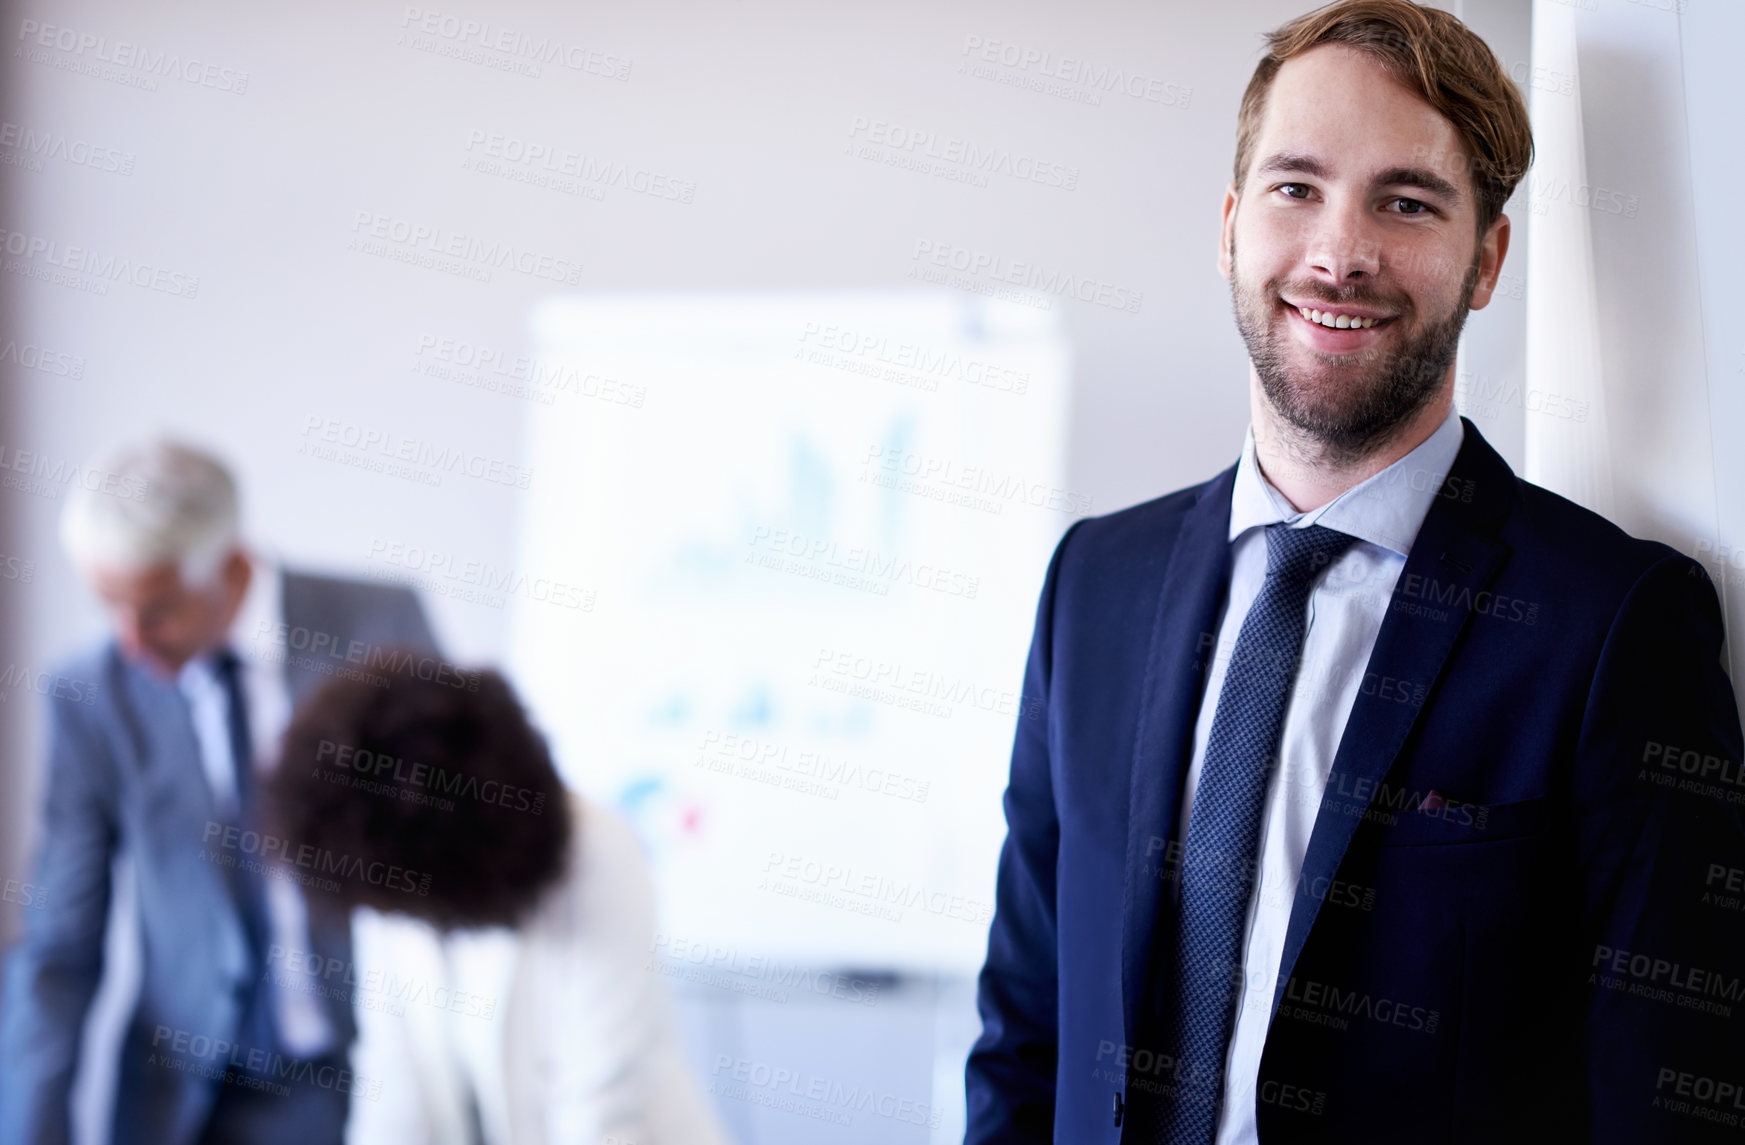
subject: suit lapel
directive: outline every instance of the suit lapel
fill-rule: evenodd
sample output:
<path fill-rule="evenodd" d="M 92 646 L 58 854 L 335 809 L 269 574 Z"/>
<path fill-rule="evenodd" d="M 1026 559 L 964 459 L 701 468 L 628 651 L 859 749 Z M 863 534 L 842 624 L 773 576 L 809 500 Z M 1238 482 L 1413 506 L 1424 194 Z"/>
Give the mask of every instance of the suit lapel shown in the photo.
<path fill-rule="evenodd" d="M 1228 532 L 1236 467 L 1232 467 L 1207 484 L 1198 500 L 1190 507 L 1173 546 L 1152 624 L 1130 782 L 1122 952 L 1123 1007 L 1127 1043 L 1134 1044 L 1139 1003 L 1145 997 L 1161 897 L 1169 884 L 1159 876 L 1179 813 L 1181 790 L 1207 662 L 1211 659 L 1216 613 L 1228 579 L 1229 554 Z"/>
<path fill-rule="evenodd" d="M 181 887 L 187 904 L 193 904 L 187 916 L 189 925 L 207 932 L 219 974 L 228 982 L 247 973 L 248 955 L 241 919 L 236 910 L 232 876 L 212 859 L 221 849 L 209 839 L 211 825 L 221 823 L 216 800 L 205 771 L 187 702 L 176 683 L 117 655 L 118 671 L 125 689 L 127 718 L 140 767 L 141 829 L 157 862 L 165 863 L 172 883 Z"/>
<path fill-rule="evenodd" d="M 155 825 L 170 825 L 179 832 L 191 823 L 198 834 L 206 821 L 217 819 L 215 797 L 201 761 L 201 756 L 187 702 L 175 682 L 124 659 L 121 667 L 141 766 L 142 788 L 147 807 L 153 810 L 147 821 Z M 165 823 L 167 815 L 175 822 Z"/>
<path fill-rule="evenodd" d="M 1353 802 L 1367 807 L 1378 793 L 1423 705 L 1433 700 L 1436 682 L 1453 646 L 1472 614 L 1471 601 L 1488 585 L 1511 551 L 1495 537 L 1495 521 L 1504 513 L 1517 478 L 1468 421 L 1466 435 L 1446 484 L 1427 514 L 1397 582 L 1365 673 L 1381 685 L 1360 689 L 1338 747 L 1298 881 L 1298 888 L 1334 877 L 1363 815 L 1350 809 Z M 1320 908 L 1320 899 L 1299 893 L 1295 897 L 1281 958 L 1272 1009 L 1275 1013 Z M 1402 688 L 1412 691 L 1411 703 L 1392 699 Z M 1466 490 L 1473 492 L 1470 503 L 1461 499 Z"/>

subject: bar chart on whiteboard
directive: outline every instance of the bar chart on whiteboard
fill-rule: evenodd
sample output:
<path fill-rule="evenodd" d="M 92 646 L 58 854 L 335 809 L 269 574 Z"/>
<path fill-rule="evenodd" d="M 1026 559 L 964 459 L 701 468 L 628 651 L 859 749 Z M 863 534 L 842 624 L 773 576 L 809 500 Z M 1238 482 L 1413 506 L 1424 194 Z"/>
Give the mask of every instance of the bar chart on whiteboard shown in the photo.
<path fill-rule="evenodd" d="M 972 972 L 985 952 L 1013 731 L 1026 712 L 1021 679 L 1042 578 L 1055 542 L 1091 506 L 1065 487 L 1068 350 L 1052 311 L 945 290 L 575 296 L 550 299 L 533 314 L 534 371 L 555 400 L 528 408 L 526 457 L 536 473 L 520 526 L 521 563 L 564 591 L 512 601 L 510 666 L 569 783 L 628 818 L 649 851 L 666 934 L 821 963 Z"/>

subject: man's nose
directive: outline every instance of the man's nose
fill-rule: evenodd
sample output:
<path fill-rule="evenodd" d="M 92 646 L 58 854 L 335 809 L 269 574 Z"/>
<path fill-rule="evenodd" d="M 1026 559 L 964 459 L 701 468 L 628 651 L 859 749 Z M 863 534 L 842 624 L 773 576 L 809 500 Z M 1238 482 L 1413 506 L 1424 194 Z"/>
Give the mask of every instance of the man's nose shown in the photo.
<path fill-rule="evenodd" d="M 1362 209 L 1354 207 L 1324 216 L 1322 225 L 1312 235 L 1305 252 L 1305 264 L 1331 285 L 1373 280 L 1381 269 L 1381 245 Z"/>

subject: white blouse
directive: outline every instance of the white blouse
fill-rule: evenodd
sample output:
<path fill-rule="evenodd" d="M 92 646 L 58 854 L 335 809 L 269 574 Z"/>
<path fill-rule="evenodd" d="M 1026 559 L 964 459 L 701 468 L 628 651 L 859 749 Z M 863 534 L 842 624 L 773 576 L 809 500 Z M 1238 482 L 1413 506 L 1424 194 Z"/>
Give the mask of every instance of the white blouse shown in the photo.
<path fill-rule="evenodd" d="M 434 927 L 406 916 L 361 908 L 353 913 L 355 1044 L 347 1145 L 472 1145 L 474 1112 L 483 1145 L 728 1145 L 728 1138 L 687 1066 L 667 992 L 654 957 L 654 898 L 647 866 L 633 833 L 618 817 L 572 793 L 570 801 L 576 838 L 568 871 L 519 929 L 491 928 L 441 935 Z"/>

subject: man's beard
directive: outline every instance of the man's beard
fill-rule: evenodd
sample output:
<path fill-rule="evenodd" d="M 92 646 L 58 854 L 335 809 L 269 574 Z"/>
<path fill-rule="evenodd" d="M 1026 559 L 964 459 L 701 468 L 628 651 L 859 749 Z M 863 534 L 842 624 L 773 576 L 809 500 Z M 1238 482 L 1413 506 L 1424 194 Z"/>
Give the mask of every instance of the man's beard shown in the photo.
<path fill-rule="evenodd" d="M 1232 243 L 1232 296 L 1236 322 L 1267 399 L 1287 423 L 1321 447 L 1334 464 L 1349 464 L 1371 455 L 1436 397 L 1455 355 L 1477 277 L 1477 257 L 1467 272 L 1460 302 L 1446 314 L 1426 323 L 1394 350 L 1376 349 L 1338 358 L 1317 367 L 1292 366 L 1288 360 L 1292 337 L 1282 326 L 1295 319 L 1281 308 L 1280 299 L 1286 293 L 1309 306 L 1379 309 L 1398 314 L 1394 321 L 1404 323 L 1416 312 L 1408 297 L 1389 297 L 1365 285 L 1330 291 L 1321 284 L 1289 287 L 1271 280 L 1256 293 L 1236 273 Z M 1297 352 L 1315 353 L 1298 346 Z"/>

